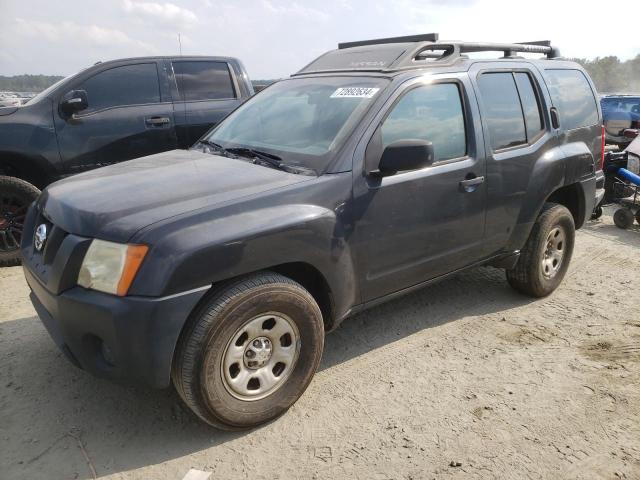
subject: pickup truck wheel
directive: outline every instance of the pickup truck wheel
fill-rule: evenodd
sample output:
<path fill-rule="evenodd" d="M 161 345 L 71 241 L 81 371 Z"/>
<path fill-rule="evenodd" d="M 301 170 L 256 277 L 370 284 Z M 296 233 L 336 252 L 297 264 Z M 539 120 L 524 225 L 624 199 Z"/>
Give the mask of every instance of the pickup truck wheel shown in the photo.
<path fill-rule="evenodd" d="M 0 267 L 18 265 L 20 262 L 20 244 L 22 237 L 24 220 L 29 206 L 40 195 L 40 190 L 26 181 L 17 178 L 5 176 L 0 176 Z"/>
<path fill-rule="evenodd" d="M 506 271 L 508 283 L 519 292 L 535 297 L 544 297 L 554 291 L 561 282 L 568 268 L 573 251 L 575 236 L 575 227 L 572 215 L 564 206 L 556 204 L 547 204 L 536 221 L 515 267 Z"/>
<path fill-rule="evenodd" d="M 301 285 L 277 273 L 265 272 L 240 279 L 214 292 L 212 296 L 194 312 L 179 340 L 174 359 L 172 373 L 173 383 L 185 403 L 204 421 L 218 428 L 232 430 L 252 427 L 276 418 L 285 412 L 305 391 L 320 363 L 324 341 L 324 326 L 321 312 L 313 297 Z"/>

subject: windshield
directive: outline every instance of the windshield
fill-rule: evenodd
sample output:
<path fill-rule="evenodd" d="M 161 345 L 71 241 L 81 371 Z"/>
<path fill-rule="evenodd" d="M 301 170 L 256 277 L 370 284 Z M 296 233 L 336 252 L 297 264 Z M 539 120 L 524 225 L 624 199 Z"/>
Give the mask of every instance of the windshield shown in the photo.
<path fill-rule="evenodd" d="M 280 157 L 283 163 L 309 168 L 320 174 L 326 169 L 334 153 L 350 133 L 379 93 L 389 83 L 385 79 L 362 77 L 319 77 L 284 80 L 271 86 L 251 99 L 229 116 L 222 123 L 203 139 L 226 148 L 243 147 L 260 150 Z"/>

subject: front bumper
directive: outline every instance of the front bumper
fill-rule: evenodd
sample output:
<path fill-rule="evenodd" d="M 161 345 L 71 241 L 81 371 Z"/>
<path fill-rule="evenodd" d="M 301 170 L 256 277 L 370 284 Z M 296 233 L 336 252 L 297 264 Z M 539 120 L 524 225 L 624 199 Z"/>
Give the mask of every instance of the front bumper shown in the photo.
<path fill-rule="evenodd" d="M 66 290 L 59 294 L 51 293 L 28 268 L 24 267 L 25 277 L 31 289 L 30 298 L 41 320 L 56 344 L 74 364 L 98 377 L 161 388 L 169 386 L 172 358 L 179 335 L 190 313 L 206 292 L 204 288 L 162 298 L 133 297 L 118 297 L 77 287 Z"/>

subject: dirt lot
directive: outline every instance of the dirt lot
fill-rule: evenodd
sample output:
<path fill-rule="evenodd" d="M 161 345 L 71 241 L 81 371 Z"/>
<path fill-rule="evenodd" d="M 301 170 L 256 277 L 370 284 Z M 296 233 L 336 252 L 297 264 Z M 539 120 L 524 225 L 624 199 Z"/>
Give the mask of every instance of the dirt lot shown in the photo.
<path fill-rule="evenodd" d="M 354 317 L 327 338 L 323 364 L 307 393 L 284 417 L 262 428 L 242 433 L 222 433 L 206 427 L 193 418 L 171 390 L 157 392 L 119 386 L 93 378 L 71 366 L 57 350 L 28 302 L 26 285 L 19 268 L 0 269 L 0 477 L 8 479 L 65 479 L 101 477 L 113 479 L 182 479 L 191 467 L 212 473 L 211 479 L 302 479 L 313 478 L 408 479 L 457 478 L 640 479 L 640 228 L 622 231 L 613 226 L 609 215 L 580 231 L 569 275 L 557 293 L 536 302 L 512 292 L 497 269 L 478 269 Z"/>

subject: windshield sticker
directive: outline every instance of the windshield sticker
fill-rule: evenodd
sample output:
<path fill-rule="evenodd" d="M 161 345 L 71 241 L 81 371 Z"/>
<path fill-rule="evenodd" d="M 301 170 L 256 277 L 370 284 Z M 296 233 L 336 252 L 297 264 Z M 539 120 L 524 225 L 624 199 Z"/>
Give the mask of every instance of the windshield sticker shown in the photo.
<path fill-rule="evenodd" d="M 372 98 L 379 90 L 379 88 L 361 87 L 342 87 L 334 91 L 330 98 Z"/>

